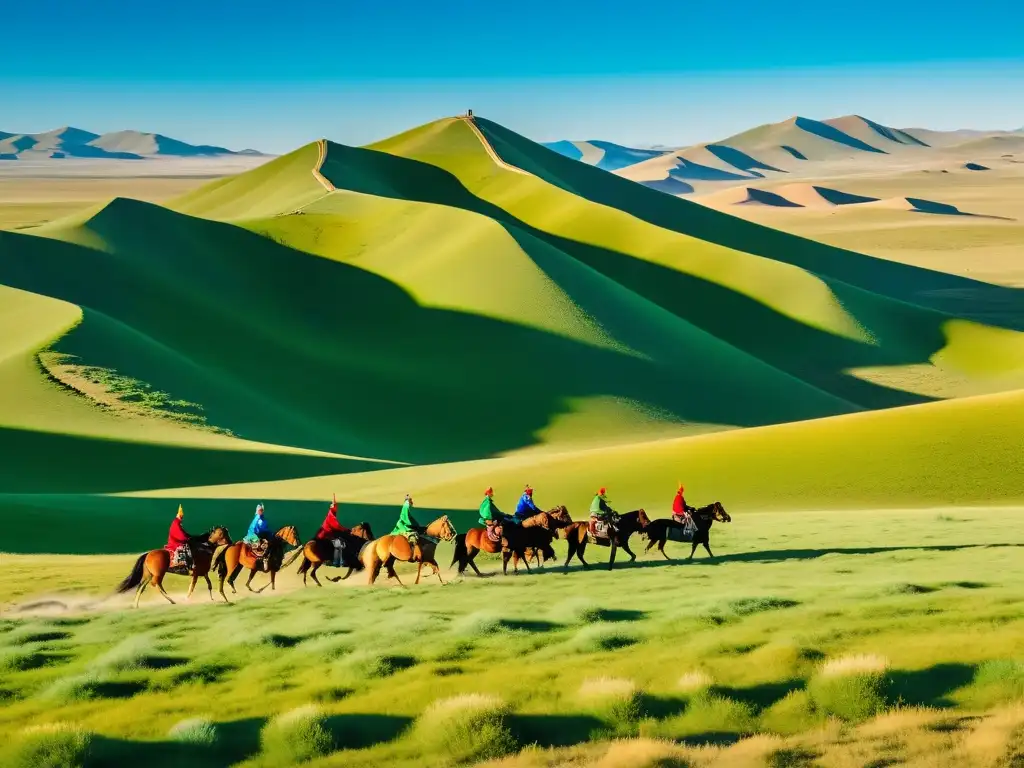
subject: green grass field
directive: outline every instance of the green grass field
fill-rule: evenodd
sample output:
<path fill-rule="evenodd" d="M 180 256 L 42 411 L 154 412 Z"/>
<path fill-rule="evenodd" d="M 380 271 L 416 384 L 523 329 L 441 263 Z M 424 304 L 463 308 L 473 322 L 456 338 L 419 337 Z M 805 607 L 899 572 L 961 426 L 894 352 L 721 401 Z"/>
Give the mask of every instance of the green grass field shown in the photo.
<path fill-rule="evenodd" d="M 0 547 L 0 708 L 4 765 L 445 765 L 491 761 L 508 766 L 647 765 L 1014 765 L 1024 758 L 1021 626 L 1024 481 L 1024 296 L 1018 289 L 863 255 L 747 222 L 562 157 L 494 123 L 452 118 L 359 149 L 322 141 L 159 205 L 123 196 L 0 235 Z M 489 485 L 506 511 L 529 481 L 542 507 L 564 504 L 581 520 L 597 487 L 607 486 L 614 506 L 664 517 L 680 480 L 692 504 L 722 500 L 735 522 L 712 531 L 719 562 L 678 565 L 647 557 L 638 566 L 391 588 L 298 589 L 294 572 L 284 576 L 281 592 L 224 605 L 169 606 L 152 594 L 137 613 L 109 595 L 140 551 L 161 545 L 179 502 L 191 531 L 224 524 L 239 539 L 260 500 L 273 526 L 294 525 L 308 538 L 336 493 L 343 521 L 389 531 L 405 493 L 414 494 L 421 522 L 445 513 L 464 531 Z"/>
<path fill-rule="evenodd" d="M 32 746 L 70 738 L 68 732 L 39 731 L 47 723 L 72 723 L 89 756 L 67 765 L 106 765 L 125 760 L 153 765 L 290 765 L 308 756 L 311 765 L 450 764 L 502 757 L 509 766 L 600 765 L 868 765 L 1011 765 L 1022 756 L 1024 676 L 1024 559 L 1024 518 L 1019 510 L 734 515 L 734 523 L 712 528 L 715 563 L 699 555 L 690 565 L 643 555 L 636 566 L 478 579 L 374 589 L 346 584 L 304 589 L 290 572 L 277 594 L 243 597 L 228 607 L 197 593 L 190 605 L 171 606 L 152 594 L 135 613 L 107 594 L 131 567 L 132 557 L 58 558 L 6 556 L 0 573 L 5 600 L 29 608 L 6 619 L 0 633 L 3 675 L 0 733 L 13 738 L 4 765 L 29 765 Z M 170 577 L 171 595 L 181 597 L 187 580 Z M 688 545 L 668 544 L 673 557 L 688 554 Z"/>

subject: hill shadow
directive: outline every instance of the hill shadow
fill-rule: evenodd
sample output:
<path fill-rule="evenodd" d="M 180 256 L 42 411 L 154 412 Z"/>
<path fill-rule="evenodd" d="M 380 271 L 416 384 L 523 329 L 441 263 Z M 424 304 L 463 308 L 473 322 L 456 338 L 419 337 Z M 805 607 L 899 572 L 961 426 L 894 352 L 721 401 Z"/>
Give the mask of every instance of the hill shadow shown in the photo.
<path fill-rule="evenodd" d="M 514 714 L 508 718 L 510 728 L 520 744 L 535 744 L 542 748 L 565 747 L 587 742 L 596 734 L 606 727 L 605 723 L 597 717 L 589 715 L 568 715 L 554 714 L 536 715 Z"/>
<path fill-rule="evenodd" d="M 794 124 L 802 130 L 811 134 L 847 147 L 863 151 L 881 154 L 889 154 L 884 151 L 850 135 L 839 129 L 826 123 L 803 117 L 797 117 Z"/>
<path fill-rule="evenodd" d="M 727 145 L 715 144 L 707 144 L 704 148 L 719 159 L 743 171 L 752 172 L 756 170 L 764 170 L 782 173 L 788 173 L 785 170 L 769 165 L 738 149 Z"/>
<path fill-rule="evenodd" d="M 595 202 L 622 210 L 656 226 L 761 256 L 787 262 L 824 277 L 830 277 L 874 293 L 935 310 L 1017 330 L 1024 330 L 1024 290 L 999 286 L 872 257 L 791 235 L 683 200 L 655 194 L 644 186 L 612 174 L 600 174 L 581 164 L 573 164 L 558 154 L 549 151 L 488 120 L 476 118 L 477 124 L 503 159 L 561 188 Z"/>
<path fill-rule="evenodd" d="M 937 708 L 949 708 L 957 704 L 948 696 L 958 689 L 973 682 L 976 666 L 959 663 L 946 663 L 919 670 L 895 670 L 890 673 L 890 695 L 905 706 L 917 706 Z"/>
<path fill-rule="evenodd" d="M 346 713 L 327 717 L 327 726 L 334 738 L 336 746 L 341 749 L 361 749 L 394 740 L 414 722 L 412 717 L 372 713 Z"/>
<path fill-rule="evenodd" d="M 732 553 L 723 555 L 717 555 L 715 559 L 718 563 L 733 562 L 747 562 L 770 563 L 800 560 L 811 560 L 827 555 L 870 555 L 909 551 L 928 552 L 946 552 L 977 549 L 1002 548 L 1024 548 L 1024 544 L 1006 543 L 997 544 L 973 544 L 918 546 L 841 547 L 812 549 L 784 549 L 753 552 Z M 694 559 L 694 563 L 704 563 L 709 561 Z"/>
<path fill-rule="evenodd" d="M 433 165 L 383 152 L 331 144 L 322 172 L 341 188 L 373 195 L 447 205 L 479 213 L 500 222 L 529 256 L 581 307 L 594 303 L 569 281 L 559 280 L 553 271 L 558 265 L 543 246 L 553 246 L 639 296 L 759 360 L 792 376 L 789 386 L 799 386 L 797 379 L 816 388 L 815 403 L 824 391 L 850 405 L 871 409 L 929 402 L 931 398 L 881 386 L 847 374 L 850 369 L 925 363 L 948 342 L 942 328 L 947 317 L 877 295 L 836 280 L 822 278 L 873 339 L 871 344 L 828 333 L 785 316 L 757 300 L 709 280 L 619 252 L 535 229 L 501 208 L 472 194 L 452 173 Z M 649 196 L 679 213 L 699 208 L 701 221 L 706 213 L 742 225 L 742 221 L 696 204 L 675 200 L 627 180 L 573 162 L 535 145 L 545 155 L 584 172 L 588 179 L 606 176 L 624 184 L 631 198 Z M 617 332 L 630 333 L 622 318 L 600 314 L 601 307 L 594 307 L 597 319 Z M 746 422 L 736 411 L 740 402 L 731 395 L 727 423 Z M 708 395 L 704 387 L 691 387 L 688 399 Z M 730 386 L 727 380 L 717 376 L 714 388 Z M 800 241 L 815 249 L 829 249 L 811 241 Z M 685 232 L 677 220 L 670 229 Z M 710 405 L 705 401 L 700 408 L 706 416 Z M 775 231 L 787 243 L 790 236 Z M 624 335 L 630 343 L 644 344 Z M 843 409 L 837 402 L 830 407 Z"/>
<path fill-rule="evenodd" d="M 656 180 L 647 180 L 640 182 L 643 186 L 671 195 L 688 194 L 693 193 L 695 188 L 692 185 L 672 176 L 669 176 L 664 179 Z"/>
<path fill-rule="evenodd" d="M 701 164 L 683 157 L 677 157 L 677 164 L 669 172 L 669 177 L 677 180 L 720 181 L 737 181 L 764 178 L 763 174 L 751 171 L 746 174 L 737 173 Z"/>

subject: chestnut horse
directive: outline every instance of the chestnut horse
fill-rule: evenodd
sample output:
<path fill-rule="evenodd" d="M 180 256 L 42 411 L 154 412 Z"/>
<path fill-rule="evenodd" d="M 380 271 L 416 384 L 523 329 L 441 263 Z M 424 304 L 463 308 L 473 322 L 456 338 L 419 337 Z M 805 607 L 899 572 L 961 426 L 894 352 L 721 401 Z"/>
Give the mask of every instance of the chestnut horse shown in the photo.
<path fill-rule="evenodd" d="M 507 568 L 508 557 L 514 557 L 514 567 L 517 572 L 519 559 L 527 561 L 527 553 L 531 554 L 533 536 L 518 537 L 513 534 L 512 548 L 507 537 L 503 535 L 498 542 L 493 540 L 488 536 L 486 527 L 479 526 L 468 529 L 465 534 L 459 534 L 455 540 L 455 546 L 450 568 L 458 563 L 458 573 L 462 574 L 468 566 L 479 576 L 483 576 L 475 564 L 475 558 L 481 551 L 490 554 L 509 553 L 502 564 Z M 565 511 L 563 506 L 547 512 L 542 512 L 526 519 L 519 525 L 512 523 L 507 524 L 508 528 L 541 529 L 545 532 L 552 530 L 558 525 L 555 516 L 560 510 Z M 544 543 L 542 536 L 537 548 L 543 548 Z M 546 542 L 550 546 L 550 534 Z"/>
<path fill-rule="evenodd" d="M 394 569 L 394 561 L 413 562 L 418 563 L 416 585 L 420 582 L 423 563 L 430 565 L 442 584 L 444 583 L 435 556 L 437 540 L 451 541 L 458 535 L 447 514 L 431 522 L 425 529 L 425 535 L 420 533 L 414 546 L 405 535 L 387 535 L 373 541 L 363 548 L 361 559 L 368 572 L 368 584 L 373 585 L 382 567 L 386 568 L 389 580 L 393 578 L 401 585 L 402 583 Z"/>
<path fill-rule="evenodd" d="M 303 574 L 303 583 L 305 587 L 307 575 L 313 579 L 317 586 L 323 586 L 316 576 L 317 570 L 324 564 L 332 564 L 334 560 L 335 550 L 331 539 L 314 539 L 307 542 L 303 549 L 303 558 L 297 572 Z M 339 538 L 345 540 L 346 552 L 355 549 L 356 556 L 349 561 L 348 568 L 344 576 L 325 578 L 334 583 L 349 577 L 355 569 L 362 570 L 363 566 L 359 556 L 361 549 L 366 543 L 374 539 L 371 527 L 366 521 L 352 527 L 349 534 L 340 534 Z"/>
<path fill-rule="evenodd" d="M 162 584 L 163 577 L 170 571 L 171 552 L 165 549 L 158 549 L 144 553 L 138 557 L 131 572 L 117 587 L 117 593 L 124 593 L 137 586 L 134 605 L 137 609 L 142 593 L 151 582 L 172 605 L 176 603 L 167 593 Z M 208 586 L 211 600 L 214 599 L 212 585 L 209 575 L 214 554 L 214 548 L 231 545 L 231 541 L 227 527 L 217 526 L 204 534 L 190 537 L 188 543 L 192 553 L 191 583 L 186 598 L 191 598 L 199 576 L 204 577 Z"/>
<path fill-rule="evenodd" d="M 629 547 L 628 542 L 632 534 L 646 529 L 650 522 L 644 510 L 641 509 L 619 515 L 612 535 L 608 541 L 610 549 L 609 571 L 613 568 L 618 546 L 624 549 L 630 556 L 632 562 L 636 560 L 636 556 Z M 563 567 L 568 570 L 569 563 L 573 556 L 577 557 L 585 568 L 590 567 L 583 557 L 589 540 L 588 521 L 577 521 L 561 527 L 558 534 L 568 542 L 568 555 Z"/>
<path fill-rule="evenodd" d="M 692 546 L 690 555 L 688 559 L 692 559 L 698 545 L 703 545 L 710 557 L 714 557 L 709 546 L 709 532 L 713 522 L 717 521 L 725 523 L 731 522 L 731 518 L 721 503 L 716 501 L 712 504 L 697 509 L 692 516 L 697 528 L 692 540 Z M 659 519 L 651 522 L 644 532 L 650 541 L 644 552 L 649 552 L 656 544 L 659 551 L 666 559 L 670 559 L 663 549 L 668 539 L 669 531 L 673 529 L 682 529 L 683 525 L 672 519 Z"/>
<path fill-rule="evenodd" d="M 286 547 L 302 547 L 296 526 L 285 526 L 274 533 L 269 541 L 265 559 L 255 557 L 250 547 L 240 540 L 217 552 L 211 567 L 217 568 L 220 579 L 219 589 L 223 599 L 228 602 L 224 590 L 225 579 L 235 595 L 234 582 L 243 567 L 249 569 L 250 573 L 245 585 L 250 592 L 260 593 L 269 585 L 273 592 L 276 588 L 275 581 L 277 571 L 291 564 L 301 550 L 296 550 L 287 562 L 283 562 Z M 257 572 L 265 570 L 269 573 L 270 581 L 258 590 L 252 590 L 251 583 Z"/>

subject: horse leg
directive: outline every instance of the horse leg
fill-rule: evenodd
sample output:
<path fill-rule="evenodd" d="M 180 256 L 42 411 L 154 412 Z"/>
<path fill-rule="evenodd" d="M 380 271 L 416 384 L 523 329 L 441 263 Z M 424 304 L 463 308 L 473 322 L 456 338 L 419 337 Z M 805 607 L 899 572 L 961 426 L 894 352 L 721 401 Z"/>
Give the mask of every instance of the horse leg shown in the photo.
<path fill-rule="evenodd" d="M 568 571 L 569 563 L 577 551 L 577 544 L 576 540 L 572 538 L 568 538 L 567 541 L 568 548 L 566 560 L 563 565 L 565 571 Z"/>
<path fill-rule="evenodd" d="M 658 548 L 661 553 L 666 560 L 672 560 L 665 552 L 664 548 L 667 538 L 664 538 L 658 541 Z"/>
<path fill-rule="evenodd" d="M 374 561 L 368 569 L 368 584 L 372 586 L 379 575 L 383 563 L 374 555 Z"/>
<path fill-rule="evenodd" d="M 659 543 L 657 539 L 650 537 L 647 545 L 644 551 L 645 554 L 649 553 L 654 546 Z"/>
<path fill-rule="evenodd" d="M 163 574 L 159 574 L 154 576 L 153 583 L 158 589 L 163 596 L 172 604 L 176 604 L 174 600 L 170 597 L 164 588 L 162 584 L 162 578 Z"/>
<path fill-rule="evenodd" d="M 621 547 L 630 557 L 633 563 L 636 559 L 636 555 L 632 551 L 629 546 L 629 537 L 626 537 L 619 542 Z"/>
<path fill-rule="evenodd" d="M 134 603 L 134 607 L 138 608 L 140 599 L 142 594 L 149 583 L 152 577 L 148 571 L 144 571 L 142 579 L 137 589 Z"/>
<path fill-rule="evenodd" d="M 416 578 L 414 584 L 418 585 L 420 582 L 421 574 L 423 563 L 422 559 L 418 564 L 417 573 Z"/>
<path fill-rule="evenodd" d="M 698 541 L 694 541 L 692 544 L 691 553 L 688 559 L 688 560 L 692 560 L 697 547 L 699 543 Z"/>
<path fill-rule="evenodd" d="M 212 602 L 215 599 L 213 593 L 213 586 L 210 578 L 208 574 L 204 574 L 204 578 L 207 584 L 210 598 Z"/>
<path fill-rule="evenodd" d="M 399 585 L 403 587 L 405 586 L 401 581 L 394 567 L 395 559 L 394 555 L 390 555 L 384 564 L 388 572 L 388 580 L 393 579 L 397 581 Z"/>
<path fill-rule="evenodd" d="M 323 586 L 317 577 L 317 572 L 322 563 L 317 563 L 313 564 L 313 565 L 309 572 L 309 574 L 312 579 L 319 588 Z"/>
<path fill-rule="evenodd" d="M 706 551 L 707 551 L 710 558 L 714 559 L 714 556 L 709 546 L 709 541 L 705 540 L 702 544 Z"/>
<path fill-rule="evenodd" d="M 328 579 L 334 583 L 340 582 L 341 580 L 345 580 L 351 576 L 354 571 L 354 568 L 350 566 L 344 575 L 339 577 L 332 578 L 328 577 Z"/>
<path fill-rule="evenodd" d="M 610 558 L 608 566 L 608 570 L 612 570 L 614 563 L 618 545 L 614 537 L 610 541 Z"/>
<path fill-rule="evenodd" d="M 506 549 L 502 554 L 503 560 L 503 575 L 507 575 L 507 565 L 512 553 Z"/>
<path fill-rule="evenodd" d="M 437 563 L 433 560 L 429 562 L 429 563 L 433 569 L 434 574 L 437 576 L 441 584 L 443 585 L 445 584 L 441 575 L 441 570 Z"/>
<path fill-rule="evenodd" d="M 186 599 L 190 600 L 198 580 L 198 574 L 194 571 L 193 571 L 189 588 L 187 594 Z"/>
<path fill-rule="evenodd" d="M 236 591 L 234 583 L 240 573 L 242 569 L 241 564 L 236 564 L 233 568 L 229 568 L 230 574 L 227 578 L 227 583 L 231 588 L 233 594 L 236 594 Z"/>
<path fill-rule="evenodd" d="M 482 577 L 482 574 L 479 570 L 475 563 L 475 558 L 479 550 L 475 550 L 468 558 L 466 562 L 471 567 L 478 577 Z M 459 569 L 461 574 L 465 566 Z"/>
<path fill-rule="evenodd" d="M 522 559 L 528 573 L 529 573 L 531 569 L 530 570 L 529 559 L 524 556 Z"/>
<path fill-rule="evenodd" d="M 273 591 L 275 591 L 275 579 L 276 571 L 270 571 L 269 573 L 270 579 L 269 584 L 265 585 L 258 590 L 256 590 L 257 594 L 262 593 L 269 585 Z"/>
<path fill-rule="evenodd" d="M 584 555 L 588 542 L 585 537 L 583 540 L 579 542 L 577 552 L 577 557 L 582 564 L 585 569 L 589 567 L 589 563 L 585 562 Z"/>
<path fill-rule="evenodd" d="M 250 569 L 250 574 L 247 580 L 245 585 L 247 589 L 252 592 L 257 592 L 251 588 L 251 583 L 257 573 L 255 569 Z"/>

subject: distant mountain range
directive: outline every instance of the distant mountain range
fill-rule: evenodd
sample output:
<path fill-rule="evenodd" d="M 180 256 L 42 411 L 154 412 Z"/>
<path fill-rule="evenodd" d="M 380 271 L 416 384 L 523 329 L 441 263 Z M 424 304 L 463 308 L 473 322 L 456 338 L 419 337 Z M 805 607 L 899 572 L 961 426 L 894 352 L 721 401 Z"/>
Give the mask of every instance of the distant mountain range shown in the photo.
<path fill-rule="evenodd" d="M 141 160 L 154 157 L 212 157 L 230 155 L 262 156 L 261 152 L 251 149 L 236 152 L 223 147 L 208 145 L 193 145 L 160 134 L 128 130 L 99 134 L 73 127 L 62 127 L 45 133 L 29 134 L 16 134 L 0 131 L 0 160 L 35 159 L 94 158 L 98 159 Z"/>
<path fill-rule="evenodd" d="M 551 142 L 544 145 L 561 154 L 610 171 L 621 171 L 637 166 L 665 171 L 647 178 L 643 174 L 635 180 L 647 181 L 665 177 L 665 173 L 671 171 L 667 180 L 670 185 L 683 180 L 712 181 L 733 181 L 763 177 L 765 172 L 787 173 L 802 161 L 838 160 L 867 155 L 887 155 L 926 148 L 947 149 L 961 146 L 976 153 L 991 153 L 1000 150 L 1019 151 L 1018 144 L 1024 149 L 1024 131 L 994 131 L 972 130 L 938 131 L 916 128 L 893 128 L 858 115 L 850 115 L 821 121 L 799 116 L 777 123 L 766 124 L 718 141 L 679 148 L 656 146 L 652 148 L 632 148 L 600 140 Z M 633 178 L 633 173 L 621 174 Z"/>

